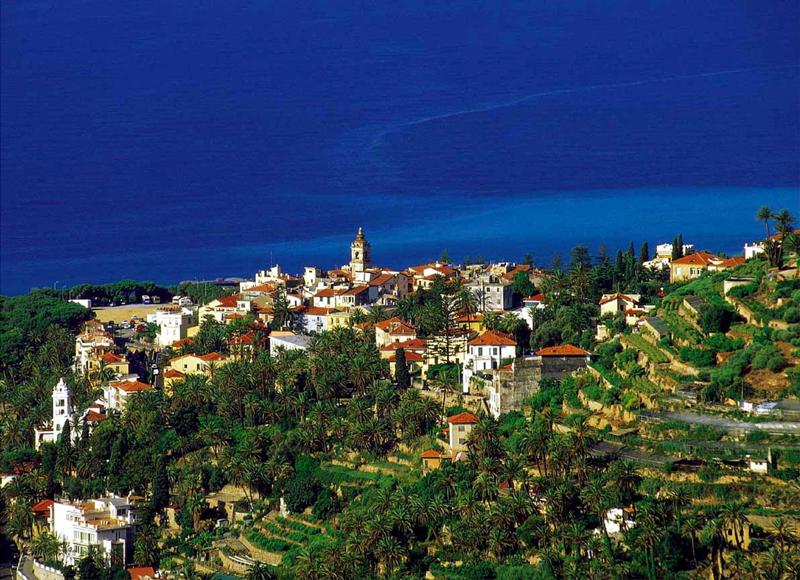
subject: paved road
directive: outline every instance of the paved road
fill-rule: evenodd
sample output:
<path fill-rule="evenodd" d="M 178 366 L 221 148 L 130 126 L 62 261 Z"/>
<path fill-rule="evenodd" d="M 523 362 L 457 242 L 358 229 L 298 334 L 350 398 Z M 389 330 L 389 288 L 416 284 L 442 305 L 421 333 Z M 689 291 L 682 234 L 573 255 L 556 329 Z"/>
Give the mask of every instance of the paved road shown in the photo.
<path fill-rule="evenodd" d="M 666 413 L 642 412 L 639 415 L 646 419 L 664 419 L 681 421 L 686 423 L 704 425 L 727 431 L 743 431 L 747 432 L 762 431 L 800 435 L 800 422 L 763 422 L 753 423 L 734 420 L 712 415 L 705 415 L 688 412 L 670 412 Z"/>

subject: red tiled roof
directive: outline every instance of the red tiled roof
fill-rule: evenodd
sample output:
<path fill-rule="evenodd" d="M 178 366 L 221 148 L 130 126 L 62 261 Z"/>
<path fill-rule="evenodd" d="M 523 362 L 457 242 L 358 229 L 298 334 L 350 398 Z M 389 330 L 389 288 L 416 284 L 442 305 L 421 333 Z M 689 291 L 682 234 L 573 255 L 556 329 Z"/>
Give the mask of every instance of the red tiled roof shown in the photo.
<path fill-rule="evenodd" d="M 366 330 L 371 329 L 373 325 L 372 322 L 366 321 L 365 322 L 357 323 L 353 327 L 359 330 Z"/>
<path fill-rule="evenodd" d="M 197 357 L 207 362 L 223 360 L 227 357 L 219 353 L 213 352 Z"/>
<path fill-rule="evenodd" d="M 110 352 L 106 352 L 101 358 L 102 361 L 106 363 L 111 364 L 123 362 L 122 357 Z"/>
<path fill-rule="evenodd" d="M 339 294 L 339 291 L 333 288 L 326 288 L 317 292 L 313 297 L 333 297 Z"/>
<path fill-rule="evenodd" d="M 377 277 L 369 282 L 370 286 L 379 286 L 384 284 L 392 280 L 396 277 L 394 274 L 390 274 L 382 274 Z"/>
<path fill-rule="evenodd" d="M 274 291 L 275 289 L 273 285 L 265 283 L 248 288 L 245 292 L 266 292 L 268 293 Z"/>
<path fill-rule="evenodd" d="M 349 295 L 356 296 L 368 291 L 370 286 L 356 286 L 345 291 L 340 294 L 344 295 Z"/>
<path fill-rule="evenodd" d="M 107 418 L 105 414 L 91 410 L 86 413 L 85 420 L 88 422 L 97 422 L 105 420 Z"/>
<path fill-rule="evenodd" d="M 165 379 L 166 378 L 183 378 L 185 375 L 179 371 L 172 369 L 167 369 L 164 374 Z"/>
<path fill-rule="evenodd" d="M 375 327 L 390 334 L 403 335 L 415 335 L 416 331 L 414 328 L 398 317 L 394 317 L 377 323 L 376 322 Z"/>
<path fill-rule="evenodd" d="M 415 338 L 404 341 L 396 341 L 381 348 L 384 351 L 393 351 L 400 347 L 407 351 L 412 350 L 425 350 L 427 347 L 427 340 L 420 338 Z"/>
<path fill-rule="evenodd" d="M 635 303 L 638 302 L 633 298 L 621 293 L 615 293 L 600 299 L 599 305 L 602 305 L 617 299 L 622 299 L 623 301 Z"/>
<path fill-rule="evenodd" d="M 522 272 L 526 273 L 530 271 L 530 265 L 517 265 L 511 270 L 502 275 L 502 278 L 508 280 L 512 280 L 517 273 Z"/>
<path fill-rule="evenodd" d="M 523 301 L 544 302 L 545 296 L 543 293 L 540 293 L 535 295 L 523 298 Z"/>
<path fill-rule="evenodd" d="M 322 307 L 307 307 L 304 313 L 308 315 L 319 316 L 325 316 L 331 313 L 336 311 L 335 309 Z"/>
<path fill-rule="evenodd" d="M 54 503 L 54 501 L 50 499 L 44 499 L 35 504 L 31 508 L 32 512 L 36 515 L 49 515 L 50 508 Z"/>
<path fill-rule="evenodd" d="M 236 294 L 232 294 L 234 295 L 229 295 L 218 298 L 216 301 L 218 303 L 216 307 L 221 308 L 235 308 L 240 297 Z"/>
<path fill-rule="evenodd" d="M 496 331 L 489 330 L 469 342 L 469 346 L 482 346 L 486 345 L 493 346 L 516 346 L 516 341 L 506 335 Z"/>
<path fill-rule="evenodd" d="M 151 385 L 138 381 L 117 381 L 119 382 L 112 383 L 111 386 L 120 390 L 127 392 L 138 392 L 152 389 L 153 387 Z"/>
<path fill-rule="evenodd" d="M 423 358 L 421 354 L 411 351 L 405 353 L 405 358 L 406 362 L 422 362 Z M 392 354 L 388 359 L 389 362 L 396 362 L 396 355 Z"/>
<path fill-rule="evenodd" d="M 423 459 L 439 459 L 442 457 L 442 453 L 440 451 L 434 450 L 427 450 L 423 452 L 422 452 L 420 456 Z"/>
<path fill-rule="evenodd" d="M 701 251 L 690 254 L 672 261 L 671 264 L 676 265 L 699 265 L 708 266 L 714 261 L 720 259 L 708 252 Z"/>
<path fill-rule="evenodd" d="M 448 424 L 477 424 L 479 420 L 476 415 L 468 412 L 463 412 L 453 416 L 448 417 Z"/>
<path fill-rule="evenodd" d="M 724 260 L 716 266 L 724 268 L 729 268 L 734 267 L 741 264 L 745 262 L 745 258 L 740 256 L 739 257 L 735 257 Z"/>
<path fill-rule="evenodd" d="M 156 578 L 156 573 L 153 567 L 133 567 L 128 569 L 131 580 L 150 580 Z"/>
<path fill-rule="evenodd" d="M 184 339 L 177 340 L 172 343 L 172 347 L 175 348 L 180 348 L 185 345 L 190 345 L 194 344 L 194 339 L 190 338 L 182 338 Z"/>
<path fill-rule="evenodd" d="M 566 345 L 562 345 L 543 348 L 537 351 L 536 354 L 540 356 L 587 356 L 589 353 L 581 348 L 568 344 Z"/>

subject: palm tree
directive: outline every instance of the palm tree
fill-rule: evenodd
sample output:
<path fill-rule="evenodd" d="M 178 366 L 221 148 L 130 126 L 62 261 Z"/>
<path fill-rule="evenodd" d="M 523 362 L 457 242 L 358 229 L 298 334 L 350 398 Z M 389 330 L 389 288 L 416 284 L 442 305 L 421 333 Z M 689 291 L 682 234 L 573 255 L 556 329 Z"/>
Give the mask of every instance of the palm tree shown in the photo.
<path fill-rule="evenodd" d="M 42 562 L 53 562 L 57 560 L 62 548 L 62 543 L 54 536 L 48 532 L 45 532 L 40 535 L 32 539 L 29 544 L 29 549 L 32 556 L 36 559 Z"/>
<path fill-rule="evenodd" d="M 794 222 L 794 218 L 787 209 L 783 209 L 778 212 L 779 213 L 772 215 L 776 222 L 776 230 L 780 233 L 782 237 L 791 232 L 792 226 Z"/>
<path fill-rule="evenodd" d="M 276 578 L 275 574 L 267 565 L 257 561 L 248 571 L 245 575 L 245 580 L 272 580 Z"/>
<path fill-rule="evenodd" d="M 691 547 L 694 567 L 697 568 L 696 547 L 695 548 L 697 534 L 702 528 L 702 523 L 698 518 L 692 515 L 684 519 L 679 529 L 681 534 L 689 536 Z"/>
<path fill-rule="evenodd" d="M 734 538 L 737 548 L 741 550 L 744 532 L 743 527 L 746 521 L 743 506 L 737 502 L 726 502 L 723 507 L 721 513 L 724 523 L 731 525 L 734 533 Z"/>
<path fill-rule="evenodd" d="M 769 238 L 770 234 L 769 229 L 769 222 L 773 216 L 773 212 L 769 207 L 765 205 L 760 207 L 756 215 L 756 220 L 764 222 L 765 228 L 765 239 Z"/>
<path fill-rule="evenodd" d="M 795 277 L 800 276 L 800 236 L 799 236 L 793 232 L 789 232 L 782 240 L 783 248 L 786 253 L 793 253 L 795 257 L 795 269 L 796 267 Z"/>

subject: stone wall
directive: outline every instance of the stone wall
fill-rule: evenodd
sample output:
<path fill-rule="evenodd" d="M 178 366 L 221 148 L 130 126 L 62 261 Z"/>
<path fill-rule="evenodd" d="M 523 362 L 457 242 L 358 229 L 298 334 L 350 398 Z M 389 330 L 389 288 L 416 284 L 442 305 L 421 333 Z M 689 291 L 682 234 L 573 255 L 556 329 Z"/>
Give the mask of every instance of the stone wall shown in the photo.
<path fill-rule="evenodd" d="M 281 565 L 283 555 L 264 550 L 259 548 L 247 539 L 245 535 L 241 535 L 239 539 L 241 542 L 248 550 L 251 554 L 253 558 L 261 562 L 274 566 Z"/>
<path fill-rule="evenodd" d="M 64 576 L 60 570 L 47 566 L 35 560 L 33 562 L 35 575 L 38 580 L 64 580 Z"/>

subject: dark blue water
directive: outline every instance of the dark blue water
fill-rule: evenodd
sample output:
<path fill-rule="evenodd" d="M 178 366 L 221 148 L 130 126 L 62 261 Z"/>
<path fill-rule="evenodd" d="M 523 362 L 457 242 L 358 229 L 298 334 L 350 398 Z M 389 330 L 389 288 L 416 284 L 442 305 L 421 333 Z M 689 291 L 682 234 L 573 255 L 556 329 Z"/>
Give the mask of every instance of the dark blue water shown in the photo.
<path fill-rule="evenodd" d="M 348 260 L 348 244 L 359 224 L 365 227 L 376 260 L 391 267 L 434 258 L 446 247 L 454 260 L 466 255 L 516 259 L 529 252 L 542 264 L 577 243 L 616 245 L 670 240 L 679 232 L 703 248 L 734 253 L 763 230 L 752 216 L 761 204 L 800 209 L 800 6 L 796 1 L 550 2 L 316 2 L 157 2 L 8 0 L 2 3 L 0 291 L 15 294 L 31 287 L 134 277 L 163 281 L 246 274 L 268 265 L 270 252 L 289 271 L 311 263 L 329 266 Z"/>

